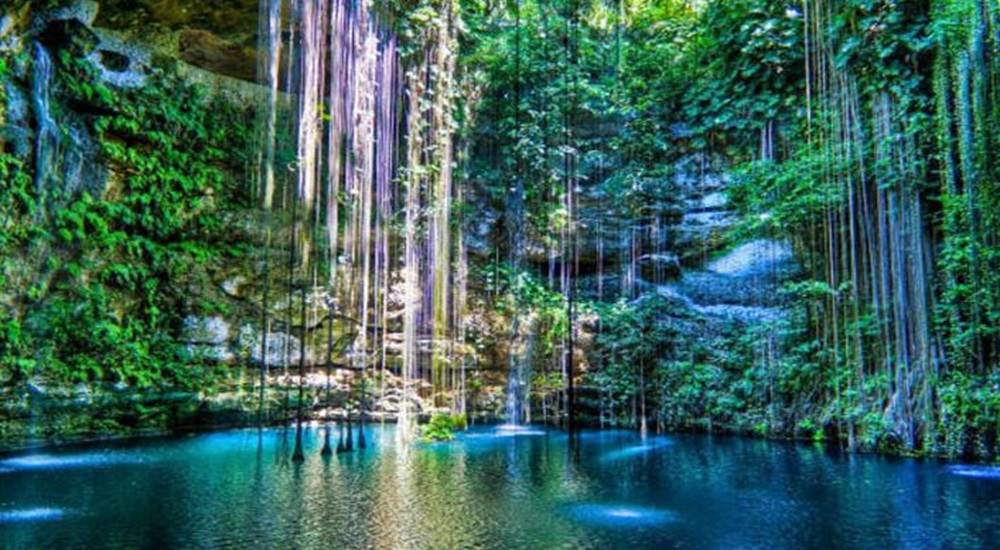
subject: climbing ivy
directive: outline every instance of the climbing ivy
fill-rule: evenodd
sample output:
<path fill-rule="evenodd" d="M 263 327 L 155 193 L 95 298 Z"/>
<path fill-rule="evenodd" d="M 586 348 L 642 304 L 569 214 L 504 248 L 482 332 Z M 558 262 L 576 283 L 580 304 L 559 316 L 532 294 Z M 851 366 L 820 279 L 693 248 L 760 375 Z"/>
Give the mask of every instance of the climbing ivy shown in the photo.
<path fill-rule="evenodd" d="M 186 294 L 184 281 L 205 263 L 241 257 L 248 245 L 227 226 L 227 210 L 246 206 L 245 183 L 238 175 L 245 169 L 249 150 L 248 112 L 222 97 L 213 98 L 182 80 L 166 61 L 158 64 L 146 85 L 133 89 L 117 89 L 103 83 L 90 63 L 64 53 L 57 59 L 57 116 L 82 121 L 100 148 L 94 161 L 106 167 L 110 175 L 103 188 L 75 191 L 60 189 L 45 190 L 44 204 L 27 167 L 6 155 L 0 156 L 0 171 L 5 187 L 2 195 L 4 275 L 18 275 L 6 288 L 15 307 L 0 310 L 0 358 L 13 367 L 10 382 L 38 377 L 65 382 L 114 382 L 136 387 L 165 386 L 204 389 L 211 386 L 212 372 L 191 363 L 177 343 L 182 309 L 198 308 Z M 33 280 L 15 265 L 30 266 L 37 271 Z"/>

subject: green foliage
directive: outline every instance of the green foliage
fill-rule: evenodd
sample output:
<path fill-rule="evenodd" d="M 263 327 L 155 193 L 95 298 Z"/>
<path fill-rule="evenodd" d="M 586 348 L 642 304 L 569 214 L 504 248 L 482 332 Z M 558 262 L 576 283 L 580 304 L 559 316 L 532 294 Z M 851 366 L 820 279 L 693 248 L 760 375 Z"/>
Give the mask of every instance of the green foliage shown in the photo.
<path fill-rule="evenodd" d="M 37 203 L 34 193 L 32 177 L 26 168 L 23 161 L 5 152 L 0 152 L 0 251 L 12 250 L 23 245 L 35 232 L 30 221 L 37 211 Z"/>
<path fill-rule="evenodd" d="M 574 229 L 567 204 L 566 167 L 572 164 L 578 185 L 622 219 L 639 220 L 669 200 L 672 161 L 693 151 L 721 154 L 738 165 L 727 194 L 744 221 L 730 235 L 735 239 L 773 238 L 791 241 L 805 276 L 784 286 L 782 298 L 798 306 L 792 319 L 743 328 L 712 343 L 684 337 L 694 329 L 681 306 L 650 301 L 595 306 L 601 324 L 586 377 L 607 395 L 620 415 L 644 399 L 666 425 L 689 427 L 709 420 L 757 433 L 837 439 L 854 448 L 933 452 L 938 438 L 950 455 L 996 453 L 995 374 L 1000 363 L 1000 169 L 1000 100 L 996 3 L 988 0 L 925 2 L 856 0 L 828 3 L 791 3 L 772 0 L 716 0 L 697 4 L 669 1 L 608 3 L 582 2 L 562 7 L 531 1 L 498 5 L 472 0 L 460 4 L 471 31 L 465 38 L 467 69 L 478 72 L 485 88 L 473 134 L 473 177 L 506 213 L 497 243 L 530 241 L 557 246 L 564 229 Z M 554 321 L 565 304 L 527 275 L 494 266 L 481 272 L 496 311 L 506 316 L 529 307 L 551 312 Z M 542 394 L 555 386 L 547 371 L 534 375 Z"/>
<path fill-rule="evenodd" d="M 1000 249 L 1000 188 L 1000 170 L 995 153 L 1000 144 L 1000 110 L 996 80 L 1000 72 L 1000 60 L 995 53 L 998 41 L 996 4 L 981 0 L 935 2 L 929 33 L 936 46 L 933 70 L 936 127 L 935 136 L 940 173 L 942 248 L 937 260 L 942 290 L 937 316 L 951 360 L 969 371 L 981 373 L 1000 364 Z"/>
<path fill-rule="evenodd" d="M 513 268 L 509 263 L 496 263 L 482 266 L 478 269 L 477 278 L 483 282 L 485 292 L 493 297 L 493 304 L 499 313 L 506 314 L 511 314 L 516 311 L 535 308 L 556 311 L 565 309 L 565 297 L 561 294 L 548 289 L 546 285 L 530 272 Z"/>
<path fill-rule="evenodd" d="M 149 325 L 136 318 L 121 318 L 114 313 L 109 294 L 101 284 L 89 287 L 74 286 L 63 295 L 45 303 L 44 309 L 30 319 L 34 335 L 48 343 L 47 356 L 39 364 L 39 373 L 51 379 L 73 382 L 88 382 L 111 381 L 139 388 L 157 386 L 167 380 L 180 387 L 191 388 L 193 369 L 188 369 L 174 354 L 174 342 L 162 333 L 149 333 Z"/>
<path fill-rule="evenodd" d="M 507 190 L 516 190 L 525 211 L 508 214 L 523 217 L 510 223 L 519 227 L 528 221 L 527 231 L 541 236 L 565 226 L 564 202 L 568 173 L 567 159 L 573 158 L 573 178 L 585 181 L 608 166 L 615 152 L 606 149 L 601 137 L 582 137 L 579 129 L 588 124 L 616 123 L 622 113 L 616 70 L 615 26 L 598 24 L 616 15 L 587 17 L 602 7 L 599 3 L 580 5 L 568 10 L 545 2 L 525 1 L 498 13 L 484 12 L 467 5 L 464 17 L 471 28 L 465 66 L 482 72 L 486 90 L 478 104 L 473 148 L 485 154 L 476 154 L 470 171 L 497 201 L 511 200 Z"/>
<path fill-rule="evenodd" d="M 568 306 L 566 296 L 547 287 L 544 282 L 530 272 L 512 267 L 506 263 L 496 263 L 479 267 L 474 274 L 483 283 L 483 291 L 489 298 L 489 306 L 499 318 L 509 320 L 517 316 L 531 324 L 522 329 L 535 335 L 532 357 L 528 358 L 534 365 L 541 367 L 556 361 L 562 344 L 568 334 L 569 327 L 567 315 Z M 552 384 L 551 374 L 543 369 L 535 375 Z M 543 385 L 537 387 L 540 395 L 550 393 Z M 500 329 L 505 333 L 512 329 L 508 325 Z"/>
<path fill-rule="evenodd" d="M 912 98 L 922 84 L 923 76 L 919 71 L 919 63 L 930 48 L 931 42 L 928 35 L 928 15 L 923 7 L 912 3 L 903 3 L 880 0 L 849 0 L 835 15 L 830 25 L 830 35 L 841 38 L 835 61 L 839 68 L 848 68 L 860 77 L 869 92 L 891 91 L 900 98 Z"/>
<path fill-rule="evenodd" d="M 569 158 L 580 187 L 596 187 L 614 215 L 635 220 L 668 212 L 676 192 L 669 163 L 690 151 L 726 146 L 742 157 L 755 150 L 764 125 L 791 119 L 803 88 L 802 20 L 786 13 L 787 3 L 770 1 L 712 2 L 702 11 L 693 10 L 687 2 L 629 2 L 618 7 L 602 3 L 580 3 L 565 9 L 535 1 L 490 9 L 476 3 L 465 3 L 464 17 L 472 29 L 466 65 L 483 70 L 486 89 L 476 119 L 473 173 L 511 219 L 499 224 L 535 241 L 558 246 L 558 236 L 571 222 L 566 204 Z M 681 350 L 701 344 L 682 340 L 675 321 L 690 314 L 680 307 L 658 298 L 631 304 L 594 305 L 601 326 L 586 377 L 601 387 L 617 411 L 633 410 L 637 398 L 646 400 L 649 414 L 672 426 L 690 426 L 709 416 L 721 422 L 746 423 L 763 408 L 755 394 L 761 387 L 761 373 L 734 360 L 727 363 L 707 351 L 681 356 Z M 565 299 L 519 270 L 497 264 L 478 271 L 497 313 L 507 316 L 530 310 L 539 341 L 535 343 L 535 366 L 556 351 L 567 331 Z M 789 229 L 804 220 L 819 218 L 832 190 L 814 187 L 805 179 L 821 165 L 809 158 L 810 170 L 804 177 L 800 166 L 789 165 L 777 176 L 771 166 L 761 166 L 745 176 L 735 201 L 752 210 L 793 190 L 801 199 L 769 218 Z M 817 385 L 812 359 L 789 366 L 790 378 L 806 378 L 788 385 Z M 533 375 L 542 396 L 554 385 L 552 373 L 543 369 Z M 495 235 L 502 254 L 506 242 L 519 242 L 520 235 Z M 750 344 L 733 341 L 733 357 Z"/>
<path fill-rule="evenodd" d="M 426 442 L 445 441 L 450 441 L 455 438 L 456 432 L 467 429 L 467 418 L 465 414 L 435 413 L 431 418 L 428 423 L 421 426 L 421 434 L 422 440 Z"/>
<path fill-rule="evenodd" d="M 781 162 L 766 160 L 748 163 L 740 167 L 736 174 L 736 181 L 727 190 L 733 206 L 744 214 L 746 226 L 742 229 L 749 234 L 789 237 L 802 236 L 801 228 L 821 223 L 828 207 L 841 201 L 843 197 L 843 190 L 822 176 L 833 168 L 828 164 L 832 161 L 821 153 L 804 152 L 803 156 L 797 156 Z"/>
<path fill-rule="evenodd" d="M 681 427 L 695 425 L 712 417 L 718 421 L 734 412 L 729 400 L 735 397 L 727 392 L 725 372 L 718 366 L 704 363 L 694 363 L 687 361 L 663 361 L 659 366 L 657 373 L 659 389 L 666 397 L 661 406 L 662 419 L 668 426 Z"/>
<path fill-rule="evenodd" d="M 996 31 L 986 21 L 996 21 L 996 6 L 979 0 L 926 3 L 851 0 L 810 12 L 813 44 L 822 39 L 829 49 L 817 50 L 802 81 L 811 85 L 811 102 L 797 105 L 804 116 L 789 132 L 804 139 L 776 158 L 744 164 L 729 192 L 732 203 L 745 215 L 740 236 L 787 238 L 793 243 L 808 278 L 787 286 L 785 293 L 802 306 L 815 338 L 795 337 L 776 364 L 778 393 L 797 411 L 807 402 L 813 411 L 804 420 L 838 429 L 839 436 L 858 448 L 934 452 L 937 436 L 948 454 L 985 457 L 993 452 L 995 413 L 986 388 L 1000 358 L 1000 292 L 997 214 L 1000 201 L 994 150 L 998 144 Z M 909 380 L 910 387 L 900 387 L 899 380 Z M 925 274 L 934 266 L 937 277 Z"/>
<path fill-rule="evenodd" d="M 689 80 L 694 84 L 688 88 L 683 107 L 684 118 L 691 122 L 694 142 L 700 145 L 723 141 L 744 146 L 755 143 L 754 139 L 764 124 L 785 114 L 802 93 L 803 39 L 801 21 L 784 1 L 768 0 L 711 1 L 698 20 L 699 34 L 692 39 L 691 67 L 699 73 Z"/>
<path fill-rule="evenodd" d="M 942 382 L 939 389 L 940 409 L 937 429 L 946 454 L 952 457 L 975 458 L 984 458 L 997 453 L 998 436 L 1000 438 L 1000 373 L 994 373 L 988 377 L 971 375 L 960 372 L 952 372 Z"/>
<path fill-rule="evenodd" d="M 0 195 L 0 251 L 5 252 L 2 273 L 17 306 L 0 310 L 0 361 L 12 367 L 9 381 L 16 383 L 37 375 L 56 382 L 116 383 L 138 388 L 170 386 L 187 389 L 211 389 L 215 374 L 184 359 L 176 344 L 182 306 L 195 307 L 183 286 L 197 265 L 244 254 L 244 246 L 226 228 L 226 209 L 246 205 L 244 183 L 232 175 L 243 171 L 249 150 L 250 130 L 245 109 L 222 99 L 211 99 L 164 67 L 156 70 L 147 85 L 133 89 L 114 89 L 103 83 L 89 62 L 63 54 L 56 64 L 55 115 L 83 121 L 100 147 L 98 162 L 115 174 L 104 189 L 69 194 L 61 188 L 36 190 L 30 170 L 20 161 L 0 153 L 3 191 Z"/>
<path fill-rule="evenodd" d="M 662 375 L 670 366 L 676 350 L 678 334 L 668 321 L 668 316 L 675 314 L 668 302 L 660 298 L 652 298 L 636 303 L 619 302 L 612 304 L 596 304 L 594 308 L 600 320 L 600 328 L 591 357 L 591 363 L 600 366 L 598 370 L 587 373 L 589 377 L 609 395 L 608 399 L 620 410 L 624 410 L 627 403 L 646 394 L 650 399 L 649 412 L 653 411 L 658 401 L 664 407 L 670 406 L 655 398 L 665 387 Z M 636 418 L 621 418 L 616 422 L 631 423 Z M 672 394 L 667 400 L 677 397 Z"/>
<path fill-rule="evenodd" d="M 801 433 L 812 434 L 813 441 L 818 443 L 825 441 L 825 434 L 821 427 L 817 426 L 812 419 L 807 418 L 799 421 L 797 428 Z"/>

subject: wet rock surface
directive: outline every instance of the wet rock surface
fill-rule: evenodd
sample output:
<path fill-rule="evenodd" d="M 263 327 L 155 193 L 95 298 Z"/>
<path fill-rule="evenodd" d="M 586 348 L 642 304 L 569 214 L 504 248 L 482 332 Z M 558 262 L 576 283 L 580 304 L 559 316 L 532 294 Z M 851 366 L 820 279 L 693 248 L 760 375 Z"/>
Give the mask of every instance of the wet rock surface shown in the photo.
<path fill-rule="evenodd" d="M 682 212 L 663 231 L 671 236 L 669 252 L 647 252 L 640 257 L 640 279 L 636 283 L 636 292 L 654 294 L 668 300 L 672 314 L 665 322 L 694 341 L 710 341 L 727 338 L 735 330 L 748 330 L 786 319 L 791 313 L 790 306 L 780 292 L 781 285 L 800 274 L 791 247 L 785 242 L 762 239 L 735 243 L 731 234 L 739 218 L 730 208 L 726 191 L 730 181 L 725 161 L 705 155 L 690 155 L 677 161 L 674 166 L 673 183 Z"/>
<path fill-rule="evenodd" d="M 637 204 L 624 204 L 612 181 L 586 180 L 577 191 L 579 233 L 574 244 L 580 296 L 585 299 L 634 300 L 658 294 L 684 314 L 665 320 L 681 332 L 697 333 L 734 323 L 748 325 L 779 319 L 784 314 L 775 289 L 794 271 L 791 250 L 783 243 L 757 240 L 722 253 L 737 217 L 728 209 L 726 162 L 705 154 L 689 154 L 677 160 L 664 175 L 640 178 Z M 192 295 L 224 303 L 221 314 L 198 312 L 183 317 L 180 340 L 194 362 L 201 365 L 241 365 L 253 372 L 262 367 L 286 371 L 303 364 L 312 370 L 304 384 L 317 389 L 331 382 L 319 371 L 328 366 L 335 367 L 333 387 L 338 395 L 349 393 L 357 371 L 377 363 L 372 351 L 348 349 L 343 341 L 352 341 L 360 330 L 387 332 L 382 340 L 388 365 L 397 365 L 403 346 L 401 312 L 404 297 L 388 295 L 385 327 L 363 327 L 358 320 L 339 316 L 332 297 L 322 290 L 308 289 L 287 294 L 289 274 L 282 266 L 257 264 L 249 266 L 200 265 L 190 279 L 175 284 L 190 287 Z M 256 76 L 255 37 L 246 30 L 256 28 L 257 0 L 233 0 L 213 3 L 184 1 L 111 0 L 99 3 L 82 1 L 45 16 L 41 36 L 48 47 L 91 60 L 106 83 L 123 88 L 146 84 L 154 56 L 165 52 L 232 85 L 247 85 L 228 78 L 252 82 Z M 497 253 L 491 241 L 505 221 L 498 200 L 473 195 L 465 244 L 470 255 L 491 260 Z M 17 87 L 8 92 L 7 125 L 0 130 L 15 150 L 28 148 L 34 124 L 29 90 Z M 520 253 L 540 273 L 549 273 L 549 266 L 563 262 L 566 250 L 529 234 Z M 68 171 L 84 165 L 83 159 L 96 156 L 86 138 L 69 121 L 60 149 L 76 156 L 62 162 Z M 394 381 L 375 403 L 374 411 L 390 415 L 400 407 L 401 389 Z M 12 39 L 24 26 L 9 16 L 0 19 L 0 40 Z M 63 180 L 91 182 L 99 193 L 107 176 L 80 173 Z M 485 389 L 479 404 L 502 410 L 503 399 Z M 620 129 L 594 120 L 588 135 L 612 135 Z M 151 36 L 167 37 L 155 45 L 137 45 L 136 33 L 148 31 Z M 428 354 L 438 343 L 423 335 L 415 346 Z M 261 252 L 263 239 L 251 229 L 244 238 Z M 94 396 L 79 392 L 65 398 L 91 401 Z M 272 258 L 286 258 L 289 251 L 276 246 Z M 273 241 L 288 242 L 290 237 L 277 230 Z M 296 385 L 302 381 L 291 376 L 278 383 Z M 323 403 L 325 408 L 345 410 L 344 404 Z M 42 394 L 50 391 L 41 381 L 35 389 Z M 486 360 L 505 367 L 506 360 Z M 423 404 L 413 404 L 420 411 L 430 410 Z"/>

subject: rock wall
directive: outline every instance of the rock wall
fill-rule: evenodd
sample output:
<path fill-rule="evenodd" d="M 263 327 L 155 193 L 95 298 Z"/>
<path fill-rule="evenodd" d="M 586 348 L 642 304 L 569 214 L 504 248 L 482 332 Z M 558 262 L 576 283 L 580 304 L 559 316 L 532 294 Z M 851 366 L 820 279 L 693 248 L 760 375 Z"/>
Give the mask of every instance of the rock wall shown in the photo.
<path fill-rule="evenodd" d="M 227 372 L 213 399 L 187 394 L 183 412 L 169 403 L 142 406 L 164 411 L 132 425 L 167 426 L 192 422 L 208 409 L 241 423 L 255 420 L 254 386 L 262 367 L 267 366 L 268 409 L 288 411 L 280 396 L 301 383 L 308 388 L 309 409 L 318 418 L 364 409 L 374 417 L 393 417 L 403 393 L 400 380 L 393 374 L 402 346 L 402 296 L 388 295 L 385 333 L 387 369 L 368 369 L 379 390 L 362 398 L 360 367 L 373 359 L 355 356 L 348 344 L 359 323 L 336 309 L 333 298 L 323 289 L 287 293 L 285 260 L 289 255 L 287 230 L 277 229 L 268 240 L 255 212 L 249 209 L 229 213 L 227 224 L 255 253 L 238 262 L 205 262 L 174 283 L 182 297 L 176 337 L 191 363 Z M 708 340 L 732 328 L 781 318 L 786 312 L 775 290 L 797 270 L 787 244 L 768 241 L 732 243 L 728 234 L 737 219 L 726 205 L 727 165 L 724 156 L 685 152 L 660 176 L 647 178 L 636 184 L 644 190 L 637 204 L 622 205 L 614 180 L 589 173 L 578 190 L 577 286 L 581 300 L 634 302 L 655 295 L 664 296 L 685 319 L 683 327 Z M 154 60 L 165 57 L 175 60 L 180 74 L 238 102 L 255 98 L 257 0 L 234 0 L 221 5 L 183 1 L 80 0 L 49 11 L 32 10 L 30 2 L 16 2 L 0 19 L 0 51 L 18 52 L 19 61 L 4 82 L 0 147 L 26 157 L 39 155 L 39 136 L 48 112 L 41 98 L 45 75 L 38 72 L 39 56 L 67 54 L 93 64 L 106 84 L 120 89 L 142 87 L 158 77 Z M 468 371 L 470 407 L 493 416 L 502 414 L 511 342 L 496 337 L 509 329 L 510 318 L 491 309 L 483 282 L 473 281 L 468 316 Z M 64 117 L 57 148 L 59 173 L 52 176 L 73 193 L 82 189 L 97 196 L 113 192 L 120 174 L 100 162 L 93 139 L 73 117 Z M 41 410 L 55 419 L 57 409 L 82 410 L 101 399 L 116 403 L 142 398 L 124 388 L 87 386 L 54 389 L 39 383 L 3 397 L 23 427 Z M 473 263 L 483 265 L 492 259 L 496 235 L 502 234 L 503 205 L 487 199 L 495 182 L 480 182 L 469 191 L 472 209 L 464 241 Z M 561 250 L 550 250 L 539 235 L 528 235 L 522 251 L 525 261 L 544 274 Z M 605 138 L 621 129 L 613 121 L 589 120 L 580 135 L 587 138 Z M 596 321 L 582 322 L 577 361 L 584 371 Z M 419 385 L 415 409 L 427 414 L 435 410 L 427 383 Z M 213 310 L 189 306 L 200 301 L 218 304 Z M 309 373 L 300 380 L 295 372 L 301 361 Z M 1 291 L 0 304 L 18 307 Z M 265 243 L 270 241 L 269 262 L 263 260 Z"/>
<path fill-rule="evenodd" d="M 56 382 L 40 368 L 14 379 L 0 373 L 5 422 L 0 427 L 0 442 L 126 433 L 140 429 L 163 430 L 202 424 L 257 422 L 259 376 L 264 369 L 265 405 L 270 421 L 285 422 L 294 409 L 299 384 L 305 386 L 306 412 L 317 419 L 364 413 L 374 418 L 394 418 L 404 391 L 397 372 L 402 344 L 402 297 L 393 292 L 385 297 L 389 313 L 385 327 L 373 327 L 385 335 L 385 369 L 372 367 L 376 353 L 363 358 L 350 347 L 360 323 L 334 306 L 334 298 L 323 288 L 289 292 L 290 225 L 277 223 L 268 232 L 251 203 L 226 203 L 226 237 L 248 253 L 193 262 L 166 284 L 174 309 L 167 314 L 179 321 L 169 330 L 194 377 L 207 381 L 204 389 L 180 392 L 123 383 L 110 384 L 95 380 L 76 383 Z M 117 91 L 161 87 L 165 66 L 202 91 L 235 104 L 251 105 L 263 92 L 255 85 L 257 0 L 219 3 L 77 0 L 46 10 L 31 2 L 20 2 L 0 17 L 0 54 L 12 60 L 9 73 L 2 73 L 0 148 L 27 160 L 53 156 L 45 165 L 56 167 L 44 183 L 58 186 L 60 196 L 115 202 L 121 196 L 129 168 L 108 163 L 86 121 L 98 116 L 117 115 L 97 99 L 68 104 L 51 85 L 49 71 L 62 56 L 95 67 L 101 85 Z M 30 262 L 3 262 L 4 288 L 0 289 L 1 321 L 25 319 L 28 308 L 42 308 L 60 296 L 62 286 L 93 284 L 98 274 L 79 269 L 75 281 L 56 281 L 61 267 L 46 268 L 46 257 L 65 258 L 47 239 Z M 430 414 L 455 396 L 430 397 L 430 384 L 415 382 L 412 409 L 419 415 Z M 477 382 L 470 394 L 487 410 L 498 411 L 500 378 L 487 383 Z M 108 307 L 114 325 L 123 325 L 137 298 L 126 292 L 114 295 Z M 250 175 L 240 159 L 221 159 L 230 175 L 250 192 Z M 208 191 L 196 200 L 208 210 L 225 199 Z M 83 417 L 91 406 L 108 410 L 99 423 Z M 46 127 L 54 128 L 51 148 L 39 143 Z M 92 359 L 99 364 L 106 360 L 96 351 Z M 298 377 L 300 361 L 307 373 Z M 437 344 L 421 341 L 423 349 Z M 475 376 L 470 362 L 469 380 Z"/>

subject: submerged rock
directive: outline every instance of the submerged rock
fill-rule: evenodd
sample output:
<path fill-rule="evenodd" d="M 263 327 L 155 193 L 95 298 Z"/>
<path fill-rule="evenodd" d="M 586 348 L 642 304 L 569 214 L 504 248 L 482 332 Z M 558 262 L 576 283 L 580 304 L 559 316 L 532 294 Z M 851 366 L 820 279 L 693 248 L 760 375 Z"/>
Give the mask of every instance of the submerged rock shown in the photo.
<path fill-rule="evenodd" d="M 29 509 L 7 510 L 0 512 L 0 524 L 44 521 L 55 520 L 63 518 L 66 514 L 64 510 L 53 508 L 33 508 Z"/>

